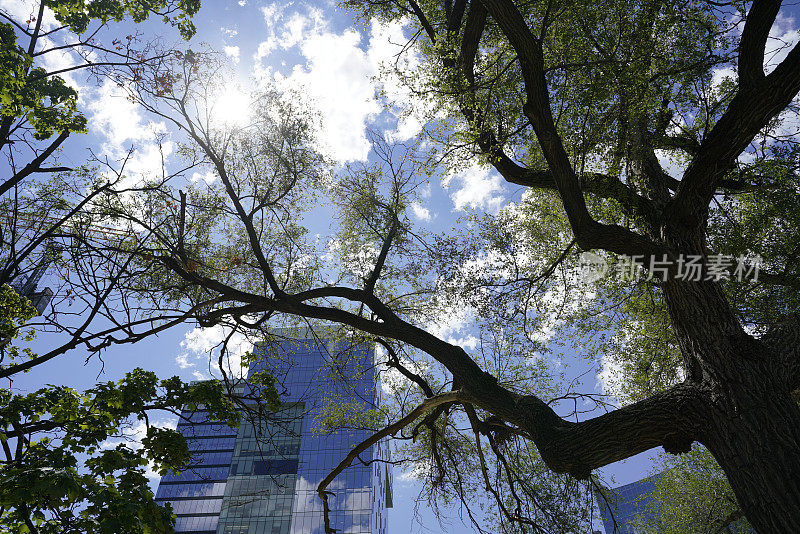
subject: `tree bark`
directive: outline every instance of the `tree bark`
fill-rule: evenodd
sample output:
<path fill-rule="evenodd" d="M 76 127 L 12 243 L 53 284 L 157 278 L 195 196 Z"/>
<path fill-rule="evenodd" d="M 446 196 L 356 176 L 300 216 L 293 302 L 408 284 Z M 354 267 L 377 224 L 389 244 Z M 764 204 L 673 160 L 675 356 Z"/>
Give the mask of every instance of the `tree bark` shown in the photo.
<path fill-rule="evenodd" d="M 779 355 L 766 344 L 745 333 L 727 301 L 719 283 L 670 281 L 664 284 L 665 297 L 684 358 L 688 383 L 696 384 L 706 395 L 707 411 L 698 423 L 697 440 L 710 450 L 724 471 L 743 511 L 751 525 L 761 534 L 800 532 L 800 409 L 792 396 Z"/>
<path fill-rule="evenodd" d="M 719 400 L 708 423 L 707 435 L 703 441 L 723 468 L 740 506 L 751 525 L 761 534 L 800 532 L 800 410 L 788 392 L 776 388 L 778 380 L 772 380 L 770 369 L 760 366 L 744 366 L 737 378 L 742 385 L 736 397 Z"/>

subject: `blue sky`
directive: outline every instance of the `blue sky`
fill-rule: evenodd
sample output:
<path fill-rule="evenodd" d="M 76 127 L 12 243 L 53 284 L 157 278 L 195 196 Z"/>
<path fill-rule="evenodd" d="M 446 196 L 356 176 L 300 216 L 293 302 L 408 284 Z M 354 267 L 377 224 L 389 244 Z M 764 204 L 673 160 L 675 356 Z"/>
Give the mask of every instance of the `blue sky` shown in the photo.
<path fill-rule="evenodd" d="M 370 160 L 369 128 L 400 141 L 412 139 L 421 129 L 425 109 L 394 76 L 381 77 L 382 67 L 394 61 L 408 34 L 400 24 L 384 26 L 374 22 L 356 26 L 351 15 L 329 3 L 269 3 L 243 0 L 206 3 L 195 20 L 198 32 L 190 44 L 180 43 L 177 32 L 152 20 L 136 28 L 128 24 L 115 25 L 108 34 L 125 35 L 139 30 L 146 36 L 162 35 L 166 42 L 182 47 L 200 47 L 203 43 L 225 54 L 235 75 L 228 83 L 233 97 L 220 103 L 227 115 L 238 113 L 237 90 L 268 82 L 283 88 L 300 90 L 319 119 L 320 148 L 339 165 Z M 164 377 L 176 374 L 188 380 L 209 377 L 208 352 L 221 337 L 220 331 L 190 327 L 175 329 L 136 345 L 115 347 L 87 361 L 79 350 L 54 360 L 13 383 L 14 389 L 29 390 L 46 383 L 68 383 L 76 387 L 87 387 L 99 380 L 113 380 L 136 365 L 151 369 Z M 141 175 L 158 171 L 160 164 L 153 133 L 169 131 L 167 126 L 138 109 L 109 81 L 93 84 L 77 75 L 70 82 L 80 87 L 81 105 L 89 120 L 89 135 L 71 137 L 60 157 L 65 163 L 77 165 L 87 159 L 89 150 L 120 159 L 131 147 L 136 147 L 128 169 Z M 520 188 L 506 183 L 492 170 L 469 163 L 443 180 L 432 181 L 411 209 L 416 223 L 430 231 L 454 227 L 458 218 L 472 210 L 494 212 L 520 196 Z M 395 507 L 390 516 L 390 533 L 472 531 L 461 523 L 454 509 L 452 523 L 440 527 L 420 503 L 424 525 L 410 526 L 418 485 L 398 471 L 395 475 Z M 650 464 L 647 453 L 603 470 L 621 485 L 646 475 Z M 468 318 L 457 314 L 436 327 L 450 340 L 469 340 Z M 331 212 L 323 207 L 314 211 L 309 224 L 323 233 L 328 226 Z M 0 0 L 0 6 L 15 15 L 30 11 L 26 1 Z M 560 356 L 576 376 L 586 370 L 584 363 L 572 362 L 568 351 Z M 593 371 L 584 380 L 585 389 L 598 392 L 603 388 Z M 168 136 L 164 146 L 169 159 L 175 156 L 176 140 Z M 413 69 L 416 60 L 413 53 L 401 57 Z M 54 57 L 51 67 L 71 60 L 67 57 Z M 43 348 L 48 342 L 44 336 L 38 341 Z"/>

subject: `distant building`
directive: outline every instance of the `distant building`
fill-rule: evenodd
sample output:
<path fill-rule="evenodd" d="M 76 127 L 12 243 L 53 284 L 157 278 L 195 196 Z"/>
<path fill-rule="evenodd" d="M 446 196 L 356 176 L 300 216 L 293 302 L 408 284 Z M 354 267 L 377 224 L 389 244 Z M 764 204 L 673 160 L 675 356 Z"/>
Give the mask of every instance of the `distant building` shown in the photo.
<path fill-rule="evenodd" d="M 20 295 L 28 298 L 37 311 L 39 315 L 43 315 L 53 296 L 53 292 L 51 288 L 47 287 L 41 290 L 37 287 L 47 269 L 54 260 L 46 256 L 34 269 L 30 275 L 21 277 L 11 283 L 11 287 Z"/>
<path fill-rule="evenodd" d="M 243 421 L 238 430 L 208 420 L 203 411 L 183 412 L 192 422 L 181 422 L 177 427 L 188 439 L 195 466 L 182 473 L 163 476 L 156 497 L 159 502 L 171 502 L 177 517 L 175 532 L 202 534 L 311 534 L 324 532 L 322 504 L 316 492 L 317 485 L 350 451 L 351 447 L 369 437 L 369 431 L 339 431 L 329 434 L 314 431 L 315 421 L 324 402 L 374 407 L 379 404 L 380 396 L 374 362 L 374 348 L 370 345 L 349 346 L 347 342 L 329 339 L 317 340 L 304 331 L 295 331 L 291 339 L 257 345 L 253 351 L 261 358 L 249 369 L 249 375 L 265 369 L 266 362 L 288 392 L 281 409 L 265 421 Z M 343 533 L 362 534 L 386 534 L 387 508 L 392 506 L 392 472 L 387 462 L 372 460 L 388 460 L 388 442 L 382 441 L 361 455 L 362 462 L 347 469 L 327 488 L 336 495 L 330 498 L 332 527 Z M 347 388 L 339 377 L 346 377 Z"/>
<path fill-rule="evenodd" d="M 614 489 L 603 488 L 595 491 L 595 497 L 600 508 L 602 521 L 607 534 L 637 534 L 633 527 L 634 521 L 640 518 L 646 520 L 653 512 L 650 506 L 651 500 L 650 496 L 656 489 L 656 485 L 659 480 L 659 475 L 655 475 Z"/>
<path fill-rule="evenodd" d="M 595 489 L 595 498 L 600 508 L 602 519 L 606 534 L 640 534 L 635 528 L 636 524 L 646 523 L 657 518 L 653 516 L 657 513 L 652 505 L 652 496 L 660 480 L 661 474 L 656 474 L 650 477 L 613 489 L 605 488 Z M 755 530 L 742 518 L 726 526 L 721 532 L 730 534 L 744 532 L 755 534 Z"/>

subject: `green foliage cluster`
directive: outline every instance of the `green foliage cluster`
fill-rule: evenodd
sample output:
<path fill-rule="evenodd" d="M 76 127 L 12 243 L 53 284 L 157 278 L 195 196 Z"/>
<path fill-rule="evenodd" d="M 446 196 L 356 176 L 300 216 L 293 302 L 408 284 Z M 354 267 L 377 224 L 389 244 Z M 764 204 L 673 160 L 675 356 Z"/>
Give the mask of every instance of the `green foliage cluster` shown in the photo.
<path fill-rule="evenodd" d="M 445 176 L 475 161 L 491 164 L 512 183 L 532 186 L 494 215 L 461 217 L 458 229 L 436 237 L 424 262 L 436 286 L 427 278 L 412 284 L 419 293 L 432 292 L 426 319 L 468 308 L 481 332 L 480 346 L 469 354 L 512 391 L 531 393 L 531 375 L 553 384 L 524 366 L 525 358 L 556 359 L 564 347 L 590 367 L 589 379 L 600 372 L 612 403 L 631 404 L 668 389 L 687 377 L 686 356 L 681 354 L 661 285 L 645 277 L 627 281 L 618 274 L 624 258 L 601 250 L 609 265 L 608 275 L 595 282 L 583 283 L 579 273 L 579 249 L 555 186 L 556 167 L 545 160 L 541 146 L 562 142 L 593 220 L 619 226 L 663 244 L 664 219 L 682 174 L 736 95 L 737 58 L 742 23 L 755 3 L 663 2 L 508 2 L 460 3 L 422 0 L 410 7 L 397 1 L 345 1 L 362 20 L 413 21 L 414 48 L 424 59 L 412 75 L 399 73 L 417 98 L 440 113 L 419 137 L 434 144 L 432 159 L 441 158 Z M 771 279 L 726 280 L 721 285 L 733 313 L 749 333 L 764 334 L 768 328 L 800 309 L 797 281 L 800 271 L 798 177 L 797 105 L 793 103 L 764 129 L 733 164 L 708 209 L 709 220 L 698 247 L 706 253 L 763 259 L 762 270 L 773 274 Z M 676 504 L 671 532 L 687 532 L 691 520 L 707 531 L 738 508 L 721 471 L 705 450 L 675 461 L 666 477 Z M 547 99 L 538 94 L 538 81 L 524 83 L 518 50 L 541 46 Z M 437 474 L 433 438 L 422 425 L 406 456 L 427 462 L 418 472 L 423 480 Z M 465 437 L 444 424 L 439 439 L 440 448 L 455 456 Z M 518 11 L 532 35 L 521 37 L 520 29 L 500 28 L 498 13 Z M 552 109 L 555 133 L 536 123 L 531 107 Z M 536 473 L 535 451 L 529 452 L 531 463 L 517 462 L 521 473 Z M 477 464 L 460 457 L 448 467 L 468 472 Z M 557 399 L 564 391 L 558 385 L 541 395 L 544 400 Z M 637 205 L 636 195 L 653 202 L 652 212 Z M 694 489 L 700 490 L 696 512 L 688 511 Z M 668 182 L 660 194 L 652 189 L 659 178 Z M 469 51 L 476 54 L 468 70 L 462 62 Z M 713 511 L 713 520 L 702 516 L 703 507 Z M 469 42 L 478 27 L 480 42 Z M 682 512 L 690 520 L 675 522 Z M 512 48 L 514 38 L 526 44 Z"/>
<path fill-rule="evenodd" d="M 240 417 L 218 383 L 186 384 L 176 377 L 159 380 L 154 373 L 137 368 L 118 381 L 102 383 L 84 392 L 61 386 L 48 386 L 28 394 L 14 394 L 8 390 L 0 390 L 0 439 L 7 458 L 0 467 L 0 525 L 14 532 L 116 532 L 137 533 L 164 532 L 171 527 L 173 520 L 170 509 L 157 505 L 149 488 L 146 474 L 149 463 L 161 476 L 169 470 L 178 472 L 189 467 L 190 455 L 186 440 L 177 430 L 153 426 L 149 420 L 156 412 L 179 413 L 182 407 L 203 407 L 214 417 L 236 426 Z M 114 446 L 114 438 L 125 438 L 127 429 L 142 424 L 145 428 L 140 447 L 122 442 Z"/>
<path fill-rule="evenodd" d="M 27 321 L 37 315 L 37 312 L 28 299 L 19 295 L 9 284 L 3 284 L 0 288 L 0 317 L 4 318 L 0 325 L 0 339 L 4 340 L 6 343 L 10 340 L 15 339 L 20 335 L 20 328 L 24 326 Z"/>
<path fill-rule="evenodd" d="M 17 43 L 17 37 L 13 24 L 2 22 L 0 26 L 0 116 L 9 120 L 25 119 L 33 127 L 35 140 L 43 141 L 55 134 L 86 133 L 86 118 L 77 108 L 78 96 L 77 91 L 68 85 L 62 77 L 48 73 L 46 69 L 34 66 L 33 50 L 26 50 Z M 135 23 L 144 22 L 152 13 L 160 16 L 165 24 L 176 25 L 184 39 L 190 39 L 196 31 L 191 19 L 200 9 L 200 0 L 43 0 L 44 5 L 52 10 L 57 21 L 76 34 L 83 34 L 94 20 L 103 23 L 122 20 L 128 16 Z M 41 22 L 34 18 L 26 22 L 18 21 L 23 26 L 38 26 Z M 38 35 L 34 33 L 33 42 L 35 46 Z"/>
<path fill-rule="evenodd" d="M 0 288 L 0 350 L 1 360 L 9 363 L 0 364 L 0 369 L 17 361 L 22 358 L 30 359 L 35 356 L 30 347 L 21 347 L 11 343 L 21 335 L 20 329 L 25 325 L 27 321 L 39 314 L 27 298 L 20 296 L 9 284 L 2 284 Z M 33 340 L 35 336 L 35 331 L 27 331 L 22 338 L 25 342 Z"/>
<path fill-rule="evenodd" d="M 48 76 L 47 72 L 41 67 L 32 68 L 33 60 L 18 44 L 13 26 L 8 23 L 0 23 L 0 115 L 4 118 L 13 119 L 24 118 L 34 127 L 34 139 L 39 140 L 46 140 L 55 133 L 67 132 L 86 133 L 86 119 L 77 108 L 78 95 L 74 89 L 68 86 L 60 76 Z"/>
<path fill-rule="evenodd" d="M 112 20 L 119 22 L 128 15 L 136 23 L 144 22 L 151 14 L 161 15 L 163 23 L 177 26 L 184 40 L 192 37 L 196 31 L 191 19 L 200 9 L 201 0 L 45 0 L 45 5 L 53 10 L 56 18 L 59 22 L 70 27 L 73 32 L 81 34 L 87 30 L 89 24 L 95 19 L 105 23 Z"/>
<path fill-rule="evenodd" d="M 402 78 L 441 115 L 423 135 L 439 144 L 417 159 L 415 148 L 397 152 L 375 141 L 378 165 L 352 166 L 333 178 L 314 146 L 312 119 L 297 99 L 269 92 L 257 96 L 253 123 L 241 128 L 208 123 L 222 68 L 211 53 L 172 54 L 150 70 L 138 71 L 122 84 L 146 110 L 175 124 L 192 139 L 179 149 L 187 168 L 211 172 L 215 179 L 186 185 L 182 175 L 154 177 L 135 195 L 109 195 L 93 205 L 96 217 L 150 232 L 149 240 L 128 239 L 110 254 L 124 267 L 119 293 L 140 300 L 151 317 L 167 309 L 198 318 L 202 326 L 257 327 L 281 313 L 369 326 L 376 333 L 401 322 L 433 328 L 464 312 L 481 338 L 457 340 L 486 374 L 511 393 L 535 395 L 565 419 L 584 417 L 579 401 L 605 408 L 604 395 L 579 395 L 558 368 L 557 350 L 576 347 L 592 371 L 611 370 L 606 385 L 621 403 L 637 402 L 678 382 L 685 371 L 661 292 L 653 280 L 624 280 L 611 275 L 589 287 L 577 277 L 577 247 L 560 198 L 546 186 L 527 192 L 492 217 L 464 216 L 455 232 L 432 237 L 413 230 L 407 213 L 439 158 L 449 173 L 473 162 L 499 164 L 501 149 L 523 173 L 518 182 L 552 179 L 537 137 L 522 109 L 526 97 L 517 54 L 492 16 L 486 20 L 471 74 L 459 68 L 461 28 L 445 32 L 454 3 L 422 0 L 417 5 L 430 23 L 417 34 L 436 33 L 436 42 L 420 43 L 423 60 L 417 75 Z M 515 3 L 528 26 L 541 29 L 544 74 L 556 127 L 594 220 L 617 225 L 658 242 L 659 230 L 652 222 L 663 207 L 637 167 L 657 150 L 679 165 L 685 163 L 733 97 L 733 84 L 713 81 L 714 68 L 731 66 L 737 41 L 728 17 L 720 17 L 714 2 L 637 2 L 566 3 L 553 12 L 549 3 Z M 523 516 L 552 531 L 577 531 L 591 526 L 589 491 L 572 477 L 552 474 L 528 439 L 538 433 L 510 426 L 467 402 L 443 407 L 411 424 L 401 454 L 415 463 L 427 489 L 443 503 L 480 504 L 487 487 L 500 491 L 490 508 L 503 532 L 528 531 Z M 766 141 L 729 177 L 745 184 L 733 194 L 720 194 L 711 208 L 707 243 L 713 253 L 762 254 L 773 272 L 796 275 L 797 179 L 790 170 L 798 154 L 791 143 Z M 417 350 L 422 332 L 398 327 L 396 364 L 420 380 L 392 389 L 391 410 L 399 417 L 428 397 L 459 388 L 455 364 L 446 369 Z M 121 394 L 105 399 L 101 385 L 90 393 L 91 411 L 81 397 L 58 423 L 64 432 L 78 416 L 90 421 L 86 440 L 57 442 L 100 459 L 105 453 L 97 444 L 127 417 L 138 417 L 149 409 L 126 397 L 122 383 L 114 386 Z M 193 14 L 197 2 L 51 1 L 58 19 L 80 34 L 92 18 L 105 22 L 129 15 L 137 22 L 155 11 L 189 32 L 171 13 Z M 800 306 L 796 292 L 747 282 L 723 286 L 743 324 L 758 329 Z M 316 425 L 321 433 L 342 426 L 373 427 L 388 415 L 332 395 Z M 143 439 L 145 457 L 166 468 L 179 469 L 186 458 L 174 432 L 155 428 Z M 335 234 L 327 244 L 314 243 L 304 219 L 322 197 L 336 208 Z M 352 2 L 364 16 L 405 22 L 409 10 L 395 1 Z M 30 401 L 34 407 L 9 418 L 56 417 L 59 411 L 46 388 Z M 280 408 L 276 378 L 262 371 L 251 377 L 268 409 Z M 174 406 L 210 404 L 185 392 L 177 393 Z M 92 246 L 70 248 L 72 258 L 97 260 Z M 217 415 L 234 423 L 235 415 L 221 403 Z M 606 254 L 613 273 L 621 258 Z M 89 260 L 81 268 L 99 278 Z M 81 396 L 61 388 L 61 397 Z M 144 384 L 155 377 L 130 377 Z"/>
<path fill-rule="evenodd" d="M 14 393 L 8 389 L 0 389 L 0 441 L 5 458 L 0 468 L 0 527 L 15 532 L 155 533 L 169 531 L 174 520 L 170 509 L 156 505 L 145 474 L 150 463 L 156 472 L 163 475 L 169 470 L 179 472 L 189 465 L 190 457 L 186 439 L 176 430 L 154 426 L 149 421 L 155 412 L 178 414 L 182 408 L 207 410 L 210 417 L 233 426 L 238 425 L 239 416 L 221 384 L 212 381 L 188 385 L 176 377 L 159 380 L 155 373 L 137 368 L 118 381 L 101 383 L 83 393 L 69 387 L 49 385 L 29 394 Z M 13 343 L 27 320 L 37 314 L 29 302 L 6 284 L 0 288 L 4 354 L 19 352 Z M 143 424 L 145 429 L 140 448 L 123 443 L 113 445 L 114 438 L 125 438 L 127 430 Z M 29 357 L 36 356 L 27 348 Z"/>
<path fill-rule="evenodd" d="M 364 429 L 376 429 L 385 419 L 386 415 L 382 410 L 367 408 L 363 402 L 345 400 L 341 395 L 330 395 L 325 398 L 322 408 L 315 419 L 313 430 L 321 434 L 329 433 L 343 428 Z"/>
<path fill-rule="evenodd" d="M 277 379 L 269 372 L 265 370 L 252 373 L 248 375 L 248 383 L 258 391 L 259 399 L 264 402 L 266 409 L 273 411 L 277 411 L 281 405 L 280 395 L 276 387 Z"/>

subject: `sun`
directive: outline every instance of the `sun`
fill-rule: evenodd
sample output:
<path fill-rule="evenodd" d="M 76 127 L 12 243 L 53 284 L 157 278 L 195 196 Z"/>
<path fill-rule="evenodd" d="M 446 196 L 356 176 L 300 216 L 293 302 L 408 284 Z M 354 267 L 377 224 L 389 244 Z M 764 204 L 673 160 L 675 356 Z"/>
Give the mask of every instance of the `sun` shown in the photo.
<path fill-rule="evenodd" d="M 252 117 L 252 109 L 250 96 L 235 85 L 230 84 L 223 87 L 219 94 L 211 104 L 211 112 L 214 122 L 234 127 L 241 127 L 247 125 L 250 121 Z"/>

